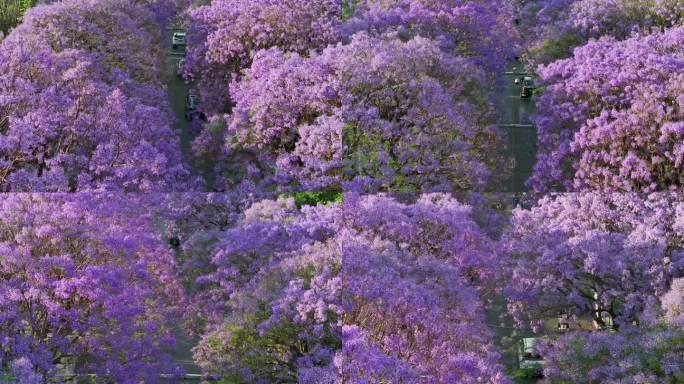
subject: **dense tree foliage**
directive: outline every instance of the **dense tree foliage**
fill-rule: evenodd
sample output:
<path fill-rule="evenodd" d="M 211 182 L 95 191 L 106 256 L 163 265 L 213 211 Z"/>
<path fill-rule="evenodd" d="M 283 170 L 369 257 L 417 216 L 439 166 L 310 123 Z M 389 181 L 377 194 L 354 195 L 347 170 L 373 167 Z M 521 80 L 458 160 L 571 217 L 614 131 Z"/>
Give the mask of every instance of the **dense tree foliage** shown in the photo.
<path fill-rule="evenodd" d="M 536 333 L 546 383 L 670 384 L 684 381 L 684 198 L 681 194 L 684 152 L 684 5 L 678 0 L 46 0 L 12 21 L 12 32 L 0 40 L 0 192 L 79 192 L 0 195 L 0 383 L 41 384 L 79 381 L 63 375 L 88 375 L 91 382 L 159 383 L 183 372 L 169 357 L 191 352 L 174 350 L 176 337 L 198 340 L 191 353 L 197 369 L 226 383 L 287 383 L 318 384 L 415 383 L 510 384 L 509 371 L 526 372 L 524 356 L 507 356 L 508 336 Z M 530 185 L 536 192 L 567 191 L 572 193 L 523 196 L 475 192 L 499 189 L 511 170 L 494 105 L 495 97 L 504 97 L 503 73 L 520 54 L 541 78 L 535 94 L 540 153 Z M 187 165 L 180 149 L 192 152 L 216 193 L 194 193 L 204 186 Z M 175 124 L 170 104 L 202 117 L 187 124 Z M 187 28 L 187 56 L 172 69 L 184 45 L 172 31 Z M 0 30 L 8 31 L 5 8 L 0 9 Z M 191 98 L 165 91 L 199 93 L 198 103 Z M 568 329 L 555 329 L 561 315 Z M 175 79 L 176 68 L 189 87 Z"/>
<path fill-rule="evenodd" d="M 590 384 L 606 383 L 611 384 L 633 384 L 642 383 L 665 384 L 680 382 L 684 377 L 684 350 L 682 346 L 684 338 L 681 328 L 672 328 L 665 325 L 659 325 L 649 329 L 632 330 L 616 333 L 579 331 L 569 333 L 549 342 L 544 343 L 539 347 L 547 362 L 543 383 L 555 383 L 580 382 Z"/>
<path fill-rule="evenodd" d="M 420 0 L 361 0 L 356 3 L 354 15 L 344 26 L 344 33 L 348 36 L 360 31 L 364 31 L 376 35 L 389 35 L 405 40 L 418 36 L 435 40 L 441 48 L 452 54 L 473 58 L 475 64 L 483 68 L 495 79 L 499 77 L 505 68 L 506 61 L 512 59 L 515 53 L 513 44 L 516 40 L 517 33 L 513 26 L 512 14 L 508 12 L 505 2 L 500 0 L 448 0 L 442 1 Z"/>
<path fill-rule="evenodd" d="M 256 53 L 260 50 L 275 47 L 305 55 L 311 50 L 321 49 L 339 40 L 342 11 L 340 0 L 248 0 L 221 0 L 189 10 L 189 50 L 186 61 L 187 75 L 200 79 L 200 91 L 204 104 L 203 108 L 212 113 L 221 113 L 229 110 L 230 102 L 228 91 L 228 83 L 243 70 L 249 67 Z"/>
<path fill-rule="evenodd" d="M 589 383 L 656 383 L 661 384 L 676 383 L 684 380 L 684 332 L 681 321 L 681 304 L 684 297 L 682 290 L 682 279 L 675 279 L 669 292 L 662 296 L 660 302 L 647 309 L 640 317 L 639 327 L 630 327 L 617 333 L 574 331 L 560 337 L 547 339 L 539 346 L 547 361 L 544 381 L 550 383 L 561 383 L 569 381 L 579 381 Z"/>
<path fill-rule="evenodd" d="M 499 262 L 491 242 L 473 221 L 471 208 L 446 195 L 430 194 L 418 196 L 415 202 L 402 203 L 384 196 L 364 196 L 344 195 L 345 223 L 342 270 L 352 302 L 343 333 L 345 349 L 342 356 L 342 378 L 348 382 L 387 381 L 399 383 L 457 382 L 462 383 L 509 383 L 498 363 L 499 355 L 491 344 L 491 334 L 484 322 L 484 297 L 499 276 Z"/>
<path fill-rule="evenodd" d="M 1 197 L 0 247 L 3 251 L 0 259 L 0 369 L 7 364 L 21 382 L 43 383 L 65 372 L 58 367 L 73 364 L 76 373 L 98 374 L 104 379 L 121 383 L 158 382 L 160 372 L 174 372 L 167 354 L 174 341 L 172 334 L 173 318 L 178 316 L 178 306 L 182 299 L 182 290 L 176 280 L 174 255 L 155 234 L 146 198 L 139 199 L 118 195 L 93 195 L 12 194 Z"/>
<path fill-rule="evenodd" d="M 190 75 L 201 74 L 200 87 L 207 112 L 231 111 L 227 116 L 215 116 L 192 145 L 196 153 L 215 163 L 220 189 L 228 189 L 239 173 L 255 181 L 259 178 L 286 188 L 373 191 L 439 191 L 493 188 L 506 176 L 510 164 L 502 157 L 503 142 L 495 126 L 489 91 L 513 53 L 512 42 L 515 38 L 510 15 L 499 2 L 457 1 L 442 3 L 415 1 L 380 2 L 364 1 L 306 6 L 275 5 L 262 1 L 237 5 L 227 1 L 193 9 L 189 59 L 185 66 Z M 281 7 L 289 7 L 290 21 L 272 26 L 278 19 L 265 17 Z M 296 34 L 322 29 L 313 40 Z M 250 163 L 238 171 L 233 164 L 244 162 L 246 152 Z M 227 109 L 228 94 L 233 105 Z"/>
<path fill-rule="evenodd" d="M 593 188 L 597 189 L 646 192 L 671 189 L 682 190 L 682 136 L 684 101 L 682 97 L 684 80 L 684 28 L 675 28 L 662 33 L 635 37 L 619 42 L 609 37 L 594 41 L 576 50 L 573 58 L 557 61 L 539 70 L 547 88 L 538 100 L 539 115 L 536 119 L 539 133 L 540 151 L 533 178 L 528 182 L 537 191 Z"/>
<path fill-rule="evenodd" d="M 508 286 L 509 309 L 518 323 L 529 322 L 535 329 L 543 326 L 544 322 L 557 316 L 560 311 L 569 314 L 571 326 L 579 326 L 579 321 L 594 321 L 599 327 L 616 329 L 633 324 L 645 310 L 666 292 L 672 280 L 684 271 L 684 252 L 682 248 L 682 234 L 673 229 L 681 199 L 678 195 L 655 195 L 647 198 L 634 194 L 612 194 L 588 192 L 580 194 L 569 194 L 544 198 L 532 209 L 514 209 L 510 229 L 505 237 L 506 261 L 511 269 L 510 282 Z"/>
<path fill-rule="evenodd" d="M 161 86 L 163 66 L 154 17 L 144 7 L 118 0 L 86 1 L 63 1 L 52 5 L 36 7 L 27 13 L 25 22 L 1 43 L 0 61 L 0 186 L 3 190 L 26 191 L 119 190 L 126 191 L 165 191 L 190 188 L 189 175 L 180 154 L 177 134 L 171 129 L 171 114 Z"/>
<path fill-rule="evenodd" d="M 358 33 L 349 44 L 334 46 L 309 59 L 275 49 L 260 52 L 242 80 L 231 87 L 237 106 L 227 118 L 226 143 L 220 155 L 227 158 L 235 151 L 248 150 L 272 158 L 264 160 L 276 168 L 275 175 L 281 185 L 294 181 L 307 190 L 327 188 L 364 190 L 427 190 L 480 189 L 503 176 L 494 171 L 505 174 L 505 159 L 495 154 L 503 142 L 493 124 L 486 95 L 481 88 L 486 75 L 466 59 L 445 54 L 430 40 L 416 38 L 406 42 L 380 39 Z M 208 129 L 200 139 L 214 133 Z"/>
<path fill-rule="evenodd" d="M 470 208 L 445 195 L 424 195 L 413 203 L 401 203 L 389 197 L 345 195 L 343 203 L 297 208 L 293 199 L 267 200 L 253 204 L 230 225 L 215 227 L 210 237 L 182 245 L 186 253 L 194 255 L 191 263 L 209 272 L 197 279 L 200 289 L 195 296 L 205 310 L 202 316 L 206 324 L 200 344 L 195 349 L 195 359 L 206 371 L 248 382 L 271 382 L 281 380 L 298 380 L 303 383 L 364 382 L 371 380 L 399 382 L 507 382 L 490 341 L 491 335 L 483 322 L 484 301 L 479 296 L 489 290 L 499 273 L 492 243 L 472 220 Z M 194 253 L 193 246 L 203 251 Z"/>
<path fill-rule="evenodd" d="M 619 40 L 625 39 L 635 32 L 648 33 L 677 25 L 684 19 L 684 7 L 679 1 L 665 0 L 536 0 L 532 1 L 514 0 L 511 2 L 518 16 L 523 34 L 526 39 L 525 45 L 526 57 L 534 67 L 539 64 L 547 64 L 555 60 L 570 57 L 574 48 L 581 46 L 591 40 L 606 36 L 611 36 Z"/>

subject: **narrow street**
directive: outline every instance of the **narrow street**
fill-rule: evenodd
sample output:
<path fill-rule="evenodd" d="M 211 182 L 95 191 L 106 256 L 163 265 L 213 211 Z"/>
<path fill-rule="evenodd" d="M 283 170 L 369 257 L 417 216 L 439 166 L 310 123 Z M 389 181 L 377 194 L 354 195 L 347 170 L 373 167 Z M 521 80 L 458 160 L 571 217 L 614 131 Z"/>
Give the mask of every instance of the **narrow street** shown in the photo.
<path fill-rule="evenodd" d="M 508 138 L 507 154 L 512 156 L 515 160 L 515 166 L 512 176 L 506 184 L 507 192 L 523 192 L 528 190 L 524 184 L 532 174 L 537 152 L 537 140 L 536 129 L 532 124 L 531 118 L 535 111 L 535 106 L 533 98 L 521 98 L 519 86 L 514 81 L 524 73 L 523 63 L 510 63 L 504 76 L 504 87 L 499 92 L 496 99 L 496 106 L 499 113 L 500 126 Z M 486 321 L 494 335 L 495 345 L 501 350 L 503 363 L 510 369 L 516 369 L 518 365 L 518 358 L 517 343 L 521 338 L 534 336 L 531 330 L 522 330 L 517 328 L 510 317 L 501 320 L 501 315 L 506 313 L 506 301 L 498 296 L 493 302 L 486 315 Z M 513 380 L 517 384 L 531 384 L 538 383 L 537 379 L 519 379 Z"/>
<path fill-rule="evenodd" d="M 498 95 L 496 108 L 499 112 L 499 121 L 501 129 L 508 135 L 508 154 L 513 156 L 515 160 L 515 166 L 513 174 L 507 183 L 507 192 L 521 192 L 528 191 L 524 184 L 531 175 L 536 160 L 537 144 L 536 128 L 532 126 L 531 117 L 535 112 L 534 100 L 530 98 L 521 98 L 519 88 L 515 81 L 523 72 L 523 63 L 510 63 L 504 78 L 505 85 Z"/>
<path fill-rule="evenodd" d="M 192 174 L 202 176 L 205 182 L 205 191 L 211 191 L 213 188 L 212 174 L 213 170 L 205 164 L 204 166 L 198 164 L 193 157 L 191 145 L 193 141 L 197 136 L 199 132 L 193 131 L 192 126 L 185 118 L 185 99 L 189 92 L 193 87 L 193 83 L 188 83 L 177 74 L 178 63 L 185 55 L 184 48 L 173 50 L 171 42 L 173 33 L 177 31 L 183 31 L 183 29 L 170 27 L 165 31 L 164 44 L 168 53 L 167 57 L 168 79 L 167 88 L 170 105 L 175 116 L 174 129 L 180 131 L 180 149 L 188 165 L 190 165 Z"/>
<path fill-rule="evenodd" d="M 168 66 L 169 73 L 167 86 L 170 104 L 175 116 L 174 129 L 180 130 L 181 150 L 187 163 L 191 165 L 193 174 L 201 174 L 202 170 L 196 167 L 192 160 L 191 149 L 191 144 L 198 133 L 192 132 L 190 124 L 186 121 L 184 112 L 185 98 L 191 86 L 184 81 L 176 72 L 178 61 L 184 57 L 184 49 L 173 50 L 171 42 L 173 32 L 181 30 L 179 29 L 167 29 L 165 34 L 164 43 L 168 53 Z M 186 374 L 200 374 L 202 370 L 192 361 L 192 347 L 197 344 L 197 340 L 188 337 L 179 326 L 176 331 L 177 347 L 172 353 L 172 357 L 177 364 L 181 365 L 184 369 Z"/>

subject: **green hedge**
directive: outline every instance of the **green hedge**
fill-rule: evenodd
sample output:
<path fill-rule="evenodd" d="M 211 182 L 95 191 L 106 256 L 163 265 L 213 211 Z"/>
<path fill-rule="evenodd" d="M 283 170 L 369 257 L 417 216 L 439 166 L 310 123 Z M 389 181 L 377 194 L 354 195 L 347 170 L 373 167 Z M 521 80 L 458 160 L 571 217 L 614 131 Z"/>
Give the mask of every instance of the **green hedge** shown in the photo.
<path fill-rule="evenodd" d="M 295 202 L 298 207 L 309 205 L 314 206 L 320 204 L 342 203 L 342 193 L 338 192 L 300 192 L 294 194 Z"/>
<path fill-rule="evenodd" d="M 0 4 L 0 31 L 2 31 L 4 35 L 7 35 L 9 31 L 19 23 L 21 17 L 27 9 L 36 4 L 36 0 L 3 0 Z"/>
<path fill-rule="evenodd" d="M 342 0 L 343 18 L 345 20 L 349 19 L 352 16 L 355 9 L 358 6 L 359 0 Z"/>

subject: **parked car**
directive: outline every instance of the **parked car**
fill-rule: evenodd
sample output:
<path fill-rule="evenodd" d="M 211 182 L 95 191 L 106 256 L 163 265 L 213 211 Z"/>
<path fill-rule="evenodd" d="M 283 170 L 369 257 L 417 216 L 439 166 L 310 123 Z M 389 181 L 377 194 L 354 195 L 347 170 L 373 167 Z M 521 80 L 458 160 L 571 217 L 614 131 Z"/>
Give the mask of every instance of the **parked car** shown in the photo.
<path fill-rule="evenodd" d="M 529 372 L 536 377 L 542 377 L 544 365 L 544 361 L 541 355 L 535 350 L 535 346 L 539 338 L 522 338 L 518 347 L 518 353 L 519 369 Z"/>
<path fill-rule="evenodd" d="M 185 112 L 185 117 L 186 121 L 190 122 L 197 118 L 202 119 L 200 120 L 206 121 L 206 116 L 203 112 L 198 109 L 199 101 L 199 96 L 191 92 L 186 97 L 184 110 Z"/>
<path fill-rule="evenodd" d="M 516 79 L 515 83 L 519 85 L 520 91 L 520 98 L 528 98 L 532 97 L 534 89 L 536 88 L 533 81 L 532 77 L 526 76 L 522 76 Z"/>
<path fill-rule="evenodd" d="M 186 37 L 186 33 L 184 32 L 174 32 L 172 36 L 172 49 L 175 50 L 179 49 L 180 47 L 184 48 L 187 44 Z"/>

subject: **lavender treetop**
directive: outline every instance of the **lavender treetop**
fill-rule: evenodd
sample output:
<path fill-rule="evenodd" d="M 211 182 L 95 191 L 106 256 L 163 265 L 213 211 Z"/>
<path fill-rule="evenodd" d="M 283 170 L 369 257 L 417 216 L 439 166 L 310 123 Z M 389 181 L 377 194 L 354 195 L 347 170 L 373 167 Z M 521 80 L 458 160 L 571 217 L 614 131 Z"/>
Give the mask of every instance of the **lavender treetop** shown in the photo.
<path fill-rule="evenodd" d="M 544 197 L 533 209 L 514 209 L 509 231 L 504 237 L 505 258 L 512 272 L 507 290 L 510 312 L 520 325 L 530 324 L 536 329 L 549 319 L 555 318 L 560 310 L 569 313 L 572 327 L 582 320 L 593 320 L 600 326 L 617 329 L 631 326 L 647 308 L 657 302 L 658 297 L 667 291 L 673 278 L 681 274 L 684 267 L 684 253 L 682 249 L 682 234 L 673 229 L 676 221 L 676 206 L 681 204 L 677 195 L 657 194 L 646 198 L 636 194 L 614 194 L 590 192 Z M 613 320 L 607 323 L 606 317 Z"/>
<path fill-rule="evenodd" d="M 590 40 L 606 36 L 612 36 L 619 40 L 627 38 L 635 31 L 649 32 L 678 25 L 684 15 L 684 9 L 680 2 L 667 0 L 652 1 L 648 0 L 544 0 L 527 2 L 523 4 L 517 1 L 518 16 L 521 21 L 522 32 L 526 42 L 526 57 L 533 67 L 571 56 L 575 47 L 582 46 Z"/>
<path fill-rule="evenodd" d="M 132 195 L 56 194 L 9 194 L 0 199 L 0 209 L 3 219 L 0 225 L 0 338 L 0 366 L 9 365 L 22 383 L 27 374 L 46 380 L 59 380 L 58 364 L 74 361 L 77 373 L 93 373 L 118 383 L 159 382 L 159 372 L 173 373 L 174 369 L 166 352 L 173 346 L 172 321 L 179 314 L 177 305 L 182 302 L 182 290 L 175 278 L 175 257 L 155 233 L 151 220 L 151 213 L 143 198 L 137 199 Z"/>
<path fill-rule="evenodd" d="M 345 23 L 344 32 L 347 37 L 359 31 L 365 31 L 374 35 L 391 34 L 405 40 L 418 36 L 435 40 L 442 49 L 456 55 L 474 58 L 475 64 L 485 69 L 492 78 L 498 78 L 504 70 L 507 61 L 515 55 L 514 44 L 518 35 L 512 23 L 512 16 L 502 0 L 449 0 L 441 1 L 419 0 L 364 0 L 357 3 L 354 17 Z"/>
<path fill-rule="evenodd" d="M 433 41 L 418 37 L 405 42 L 394 39 L 381 39 L 358 33 L 349 44 L 329 47 L 319 55 L 309 58 L 275 49 L 260 52 L 240 82 L 231 84 L 231 94 L 236 103 L 233 113 L 227 116 L 226 156 L 237 150 L 247 150 L 270 156 L 279 184 L 290 184 L 293 180 L 306 189 L 330 188 L 339 189 L 345 181 L 348 189 L 373 190 L 442 190 L 482 188 L 506 172 L 506 161 L 500 156 L 501 138 L 492 123 L 492 111 L 482 87 L 486 75 L 467 59 L 444 53 Z M 207 130 L 201 138 L 213 133 Z"/>
<path fill-rule="evenodd" d="M 684 333 L 679 329 L 659 327 L 653 329 L 614 333 L 599 331 L 594 332 L 574 331 L 555 339 L 540 343 L 539 349 L 545 360 L 544 378 L 541 382 L 545 384 L 576 382 L 591 384 L 666 384 L 675 383 L 684 379 L 684 351 L 682 347 L 684 340 Z"/>
<path fill-rule="evenodd" d="M 561 189 L 592 189 L 636 191 L 680 190 L 683 183 L 682 161 L 684 150 L 680 142 L 683 129 L 684 91 L 684 28 L 675 28 L 662 33 L 634 37 L 620 43 L 612 38 L 604 38 L 577 49 L 573 58 L 558 61 L 539 70 L 546 89 L 537 102 L 539 114 L 535 119 L 539 133 L 539 153 L 533 176 L 528 184 L 539 192 Z"/>
<path fill-rule="evenodd" d="M 56 2 L 50 5 L 31 8 L 26 14 L 16 32 L 23 36 L 32 35 L 40 36 L 46 40 L 56 53 L 70 48 L 89 52 L 103 69 L 110 72 L 123 71 L 136 81 L 142 83 L 151 83 L 158 86 L 162 85 L 164 70 L 164 53 L 160 44 L 161 33 L 152 13 L 143 5 L 134 5 L 131 1 L 113 0 L 69 0 Z"/>
<path fill-rule="evenodd" d="M 291 199 L 266 200 L 252 205 L 231 228 L 213 231 L 212 252 L 203 255 L 215 269 L 197 280 L 202 290 L 197 297 L 208 310 L 203 316 L 207 322 L 200 344 L 194 350 L 195 361 L 207 372 L 257 383 L 290 380 L 302 383 L 357 383 L 376 381 L 407 382 L 508 383 L 498 362 L 499 355 L 492 346 L 489 331 L 483 323 L 483 294 L 498 275 L 492 243 L 472 220 L 470 208 L 445 195 L 427 195 L 412 203 L 401 203 L 387 196 L 362 196 L 346 195 L 343 207 L 338 204 L 297 209 Z"/>
<path fill-rule="evenodd" d="M 83 4 L 67 1 L 37 8 L 28 13 L 27 20 L 2 42 L 0 57 L 0 128 L 0 186 L 5 191 L 59 191 L 92 190 L 151 191 L 186 190 L 195 186 L 181 157 L 178 137 L 171 127 L 171 115 L 163 90 L 159 88 L 160 74 L 154 54 L 157 42 L 139 26 L 154 22 L 146 18 L 144 9 L 116 0 L 105 0 Z M 101 44 L 96 42 L 111 38 L 107 31 L 119 28 L 121 43 Z M 116 23 L 103 25 L 87 22 L 93 17 Z M 135 28 L 141 33 L 134 39 L 127 35 L 126 28 Z M 73 19 L 79 20 L 80 30 L 69 22 Z M 109 15 L 111 6 L 118 10 Z M 127 60 L 141 60 L 136 65 Z"/>
<path fill-rule="evenodd" d="M 227 111 L 229 107 L 227 85 L 241 70 L 249 67 L 256 53 L 260 50 L 275 47 L 305 55 L 311 50 L 319 50 L 340 40 L 340 26 L 342 15 L 342 8 L 339 0 L 247 0 L 220 0 L 188 11 L 189 21 L 188 37 L 189 49 L 186 61 L 187 75 L 201 79 L 200 90 L 205 110 L 214 113 L 222 113 Z"/>
<path fill-rule="evenodd" d="M 194 350 L 195 361 L 207 372 L 257 383 L 264 383 L 282 380 L 296 380 L 304 371 L 321 370 L 333 375 L 332 359 L 336 351 L 340 349 L 339 320 L 342 314 L 340 304 L 342 299 L 339 273 L 341 262 L 339 244 L 333 239 L 340 217 L 340 206 L 321 206 L 296 209 L 293 199 L 263 200 L 252 205 L 233 226 L 221 230 L 216 227 L 207 253 L 189 253 L 196 255 L 194 262 L 213 266 L 213 270 L 197 279 L 199 290 L 195 299 L 204 304 L 203 318 L 207 325 L 201 340 Z M 186 253 L 193 247 L 201 244 L 194 242 L 184 246 Z"/>
<path fill-rule="evenodd" d="M 491 343 L 491 334 L 484 323 L 483 300 L 484 287 L 492 282 L 497 274 L 497 258 L 488 239 L 472 221 L 470 208 L 445 195 L 435 194 L 419 196 L 414 203 L 401 203 L 387 196 L 361 197 L 346 193 L 344 203 L 346 230 L 343 234 L 343 256 L 342 273 L 345 279 L 345 293 L 351 297 L 343 334 L 344 350 L 336 360 L 343 381 L 351 383 L 377 382 L 412 383 L 447 382 L 470 383 L 509 383 L 498 361 L 500 356 Z"/>
<path fill-rule="evenodd" d="M 560 337 L 549 337 L 540 344 L 540 350 L 546 362 L 544 373 L 545 383 L 570 382 L 585 382 L 590 384 L 609 383 L 647 383 L 666 384 L 681 381 L 684 377 L 684 332 L 681 326 L 682 280 L 681 278 L 673 281 L 671 289 L 661 297 L 660 303 L 655 303 L 640 315 L 639 326 L 623 329 L 619 332 L 589 331 L 572 331 Z"/>

